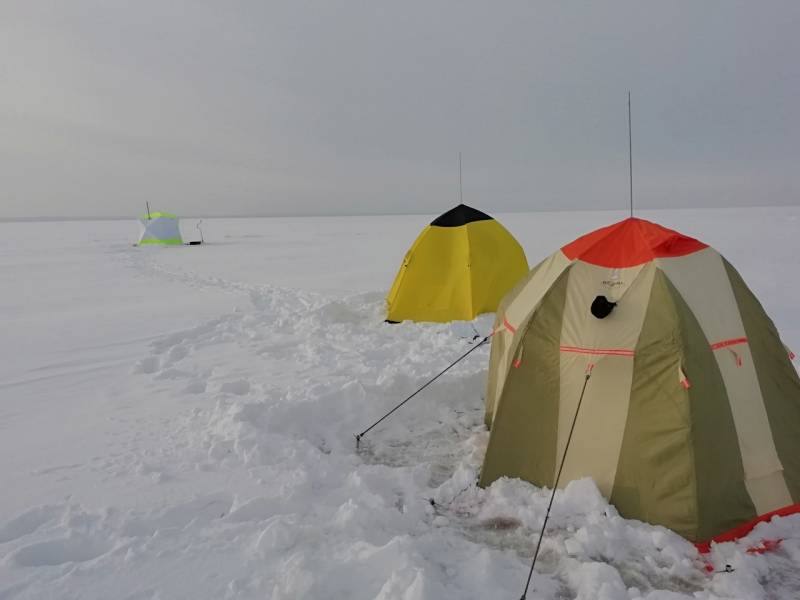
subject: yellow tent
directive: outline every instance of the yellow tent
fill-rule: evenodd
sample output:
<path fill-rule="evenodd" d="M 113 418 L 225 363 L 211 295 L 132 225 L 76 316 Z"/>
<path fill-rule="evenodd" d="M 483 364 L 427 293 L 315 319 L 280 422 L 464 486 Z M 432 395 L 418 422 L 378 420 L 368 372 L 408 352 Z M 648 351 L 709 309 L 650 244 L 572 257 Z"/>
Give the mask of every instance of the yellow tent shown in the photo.
<path fill-rule="evenodd" d="M 479 314 L 496 311 L 500 300 L 529 270 L 523 249 L 510 233 L 498 222 L 484 213 L 468 206 L 461 204 L 442 215 L 425 227 L 406 254 L 387 298 L 387 322 L 399 322 L 405 320 L 443 322 L 455 320 L 472 320 Z"/>

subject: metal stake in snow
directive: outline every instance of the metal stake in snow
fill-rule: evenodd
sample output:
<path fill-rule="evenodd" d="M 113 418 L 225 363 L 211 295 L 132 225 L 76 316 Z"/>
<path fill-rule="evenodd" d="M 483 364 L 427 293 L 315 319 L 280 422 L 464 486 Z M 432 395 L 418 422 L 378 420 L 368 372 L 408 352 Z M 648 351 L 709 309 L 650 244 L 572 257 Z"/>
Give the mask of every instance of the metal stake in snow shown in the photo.
<path fill-rule="evenodd" d="M 585 391 L 593 369 L 594 365 L 589 362 L 585 376 L 585 378 L 578 402 L 559 467 L 553 487 L 552 492 L 533 557 L 532 562 L 524 590 L 520 600 L 526 600 L 534 569 L 539 553 L 544 534 L 560 479 L 571 440 L 577 420 L 578 415 L 584 396 Z"/>
<path fill-rule="evenodd" d="M 375 422 L 359 434 L 354 434 L 356 441 L 356 448 L 358 449 L 360 444 L 361 438 L 367 433 L 392 414 L 449 370 L 454 366 L 464 359 L 470 354 L 483 345 L 490 339 L 493 333 L 490 333 L 466 352 L 445 368 L 397 405 Z"/>
<path fill-rule="evenodd" d="M 147 216 L 148 220 L 151 220 L 149 204 L 150 203 L 146 201 Z"/>

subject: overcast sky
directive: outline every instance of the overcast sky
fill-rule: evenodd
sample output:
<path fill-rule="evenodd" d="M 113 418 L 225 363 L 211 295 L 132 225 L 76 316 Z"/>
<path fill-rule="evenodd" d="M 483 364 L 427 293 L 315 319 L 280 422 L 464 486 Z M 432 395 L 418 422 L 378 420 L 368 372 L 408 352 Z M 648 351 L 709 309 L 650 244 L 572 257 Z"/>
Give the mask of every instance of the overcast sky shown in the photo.
<path fill-rule="evenodd" d="M 798 1 L 486 2 L 421 0 L 347 2 L 179 0 L 2 0 L 0 16 L 0 217 L 67 215 L 122 216 L 140 214 L 145 204 L 186 215 L 440 213 L 458 202 L 458 151 L 463 153 L 464 202 L 490 211 L 625 207 L 628 202 L 627 89 L 633 96 L 634 189 L 637 205 L 644 207 L 800 204 L 800 5 Z"/>

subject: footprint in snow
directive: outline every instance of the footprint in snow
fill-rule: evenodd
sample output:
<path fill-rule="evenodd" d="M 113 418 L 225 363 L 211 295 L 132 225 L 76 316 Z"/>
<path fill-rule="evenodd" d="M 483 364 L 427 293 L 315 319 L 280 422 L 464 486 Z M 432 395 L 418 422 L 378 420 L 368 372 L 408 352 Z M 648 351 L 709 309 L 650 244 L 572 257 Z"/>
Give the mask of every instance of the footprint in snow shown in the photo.
<path fill-rule="evenodd" d="M 193 394 L 205 393 L 207 385 L 206 381 L 199 379 L 191 380 L 184 389 L 185 392 Z"/>
<path fill-rule="evenodd" d="M 228 393 L 238 395 L 245 395 L 249 393 L 251 388 L 249 381 L 242 379 L 226 382 L 221 385 L 219 391 L 223 393 Z"/>
<path fill-rule="evenodd" d="M 97 558 L 111 549 L 107 544 L 83 536 L 75 535 L 64 538 L 50 540 L 36 543 L 22 547 L 11 554 L 8 559 L 20 566 L 26 567 L 53 566 L 73 562 L 83 562 Z"/>
<path fill-rule="evenodd" d="M 122 529 L 122 534 L 129 537 L 151 536 L 158 530 L 175 529 L 181 530 L 192 524 L 198 525 L 223 518 L 228 514 L 233 503 L 233 496 L 224 492 L 195 499 L 169 508 L 154 514 L 135 517 L 127 520 Z"/>
<path fill-rule="evenodd" d="M 189 352 L 186 346 L 180 344 L 171 347 L 167 353 L 166 360 L 166 364 L 172 364 L 179 361 L 187 356 Z"/>
<path fill-rule="evenodd" d="M 160 369 L 160 359 L 156 356 L 151 356 L 140 360 L 134 365 L 133 372 L 135 374 L 150 374 L 154 373 Z"/>
<path fill-rule="evenodd" d="M 226 517 L 227 520 L 235 522 L 258 521 L 264 521 L 273 517 L 280 506 L 279 501 L 265 497 L 257 497 L 231 508 L 230 512 Z"/>
<path fill-rule="evenodd" d="M 148 589 L 135 592 L 128 596 L 126 596 L 124 600 L 157 600 L 161 597 L 158 591 L 154 589 Z"/>
<path fill-rule="evenodd" d="M 46 523 L 58 517 L 61 513 L 60 509 L 54 506 L 43 505 L 34 507 L 20 514 L 0 527 L 0 543 L 5 543 L 17 539 L 34 532 Z"/>
<path fill-rule="evenodd" d="M 284 552 L 292 547 L 296 542 L 298 537 L 297 530 L 297 521 L 293 518 L 279 515 L 270 519 L 265 527 L 259 535 L 253 546 L 253 553 L 262 558 L 266 558 L 272 554 Z"/>
<path fill-rule="evenodd" d="M 159 372 L 155 377 L 156 380 L 172 380 L 185 379 L 191 377 L 192 373 L 178 369 L 172 368 L 168 368 Z"/>

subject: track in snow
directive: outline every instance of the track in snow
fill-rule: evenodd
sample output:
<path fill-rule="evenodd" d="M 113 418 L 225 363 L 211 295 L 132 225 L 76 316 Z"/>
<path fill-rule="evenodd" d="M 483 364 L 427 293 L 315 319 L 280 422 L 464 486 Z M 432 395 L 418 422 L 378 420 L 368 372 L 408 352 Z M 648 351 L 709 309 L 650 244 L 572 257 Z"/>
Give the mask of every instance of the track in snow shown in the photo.
<path fill-rule="evenodd" d="M 373 598 L 390 599 L 518 597 L 527 574 L 527 563 L 549 494 L 521 481 L 500 480 L 484 491 L 474 485 L 487 437 L 483 424 L 482 397 L 488 348 L 479 350 L 367 436 L 359 454 L 351 437 L 467 349 L 473 332 L 469 324 L 388 326 L 382 322 L 382 294 L 331 295 L 229 281 L 165 269 L 154 254 L 136 253 L 124 257 L 140 276 L 186 284 L 199 290 L 221 290 L 238 299 L 239 309 L 189 328 L 158 337 L 129 369 L 137 387 L 136 401 L 154 407 L 169 403 L 172 413 L 121 408 L 115 417 L 129 425 L 129 432 L 116 441 L 116 450 L 88 465 L 60 464 L 46 470 L 47 477 L 89 469 L 99 481 L 161 498 L 137 508 L 87 507 L 64 499 L 30 509 L 0 523 L 0 588 L 0 598 L 84 597 L 114 597 L 117 590 L 129 590 L 128 599 L 185 597 L 246 598 Z M 708 578 L 691 546 L 667 530 L 620 519 L 589 481 L 578 481 L 559 493 L 531 598 L 657 598 L 658 589 L 676 593 L 668 598 L 774 598 L 800 596 L 800 585 L 794 573 L 798 553 L 790 541 L 773 556 L 747 556 L 741 547 L 727 545 L 713 556 L 716 565 L 734 562 L 738 571 Z M 800 533 L 800 520 L 785 519 L 786 537 Z M 488 331 L 490 318 L 484 316 L 475 326 Z"/>

